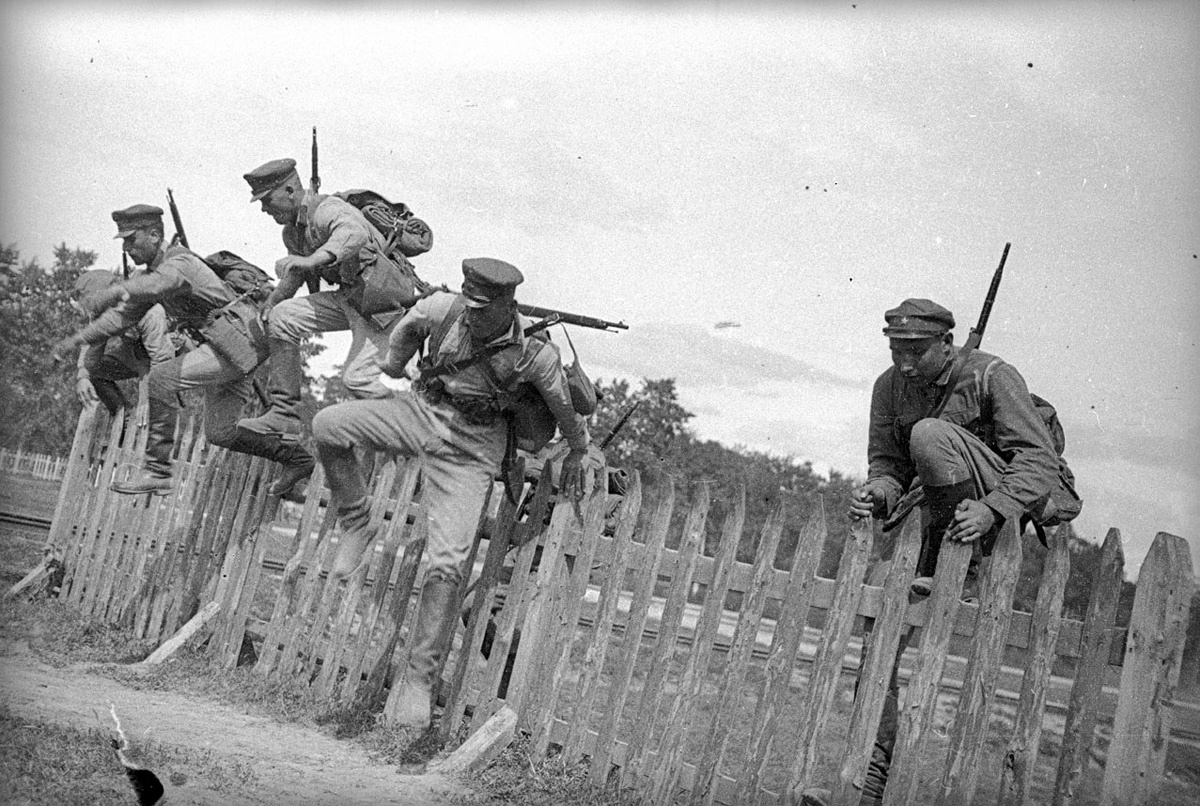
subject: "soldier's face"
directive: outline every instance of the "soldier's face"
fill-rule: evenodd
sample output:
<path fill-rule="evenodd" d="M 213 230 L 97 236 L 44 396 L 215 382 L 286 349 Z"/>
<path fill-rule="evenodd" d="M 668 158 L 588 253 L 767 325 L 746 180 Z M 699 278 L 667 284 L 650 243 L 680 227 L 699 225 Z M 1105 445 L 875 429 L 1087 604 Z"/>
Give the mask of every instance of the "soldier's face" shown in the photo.
<path fill-rule="evenodd" d="M 515 302 L 509 298 L 494 301 L 483 307 L 467 307 L 465 314 L 465 323 L 474 341 L 489 341 L 500 336 L 511 326 L 515 310 Z"/>
<path fill-rule="evenodd" d="M 923 339 L 889 339 L 890 348 L 894 366 L 906 379 L 931 383 L 940 375 L 949 356 L 950 344 L 944 337 Z"/>
<path fill-rule="evenodd" d="M 137 265 L 146 265 L 151 262 L 156 255 L 162 240 L 162 236 L 150 229 L 138 229 L 123 239 L 123 250 Z"/>
<path fill-rule="evenodd" d="M 285 225 L 291 223 L 295 218 L 296 205 L 294 201 L 294 192 L 290 185 L 284 185 L 272 191 L 261 199 L 261 209 L 273 218 L 277 224 Z"/>

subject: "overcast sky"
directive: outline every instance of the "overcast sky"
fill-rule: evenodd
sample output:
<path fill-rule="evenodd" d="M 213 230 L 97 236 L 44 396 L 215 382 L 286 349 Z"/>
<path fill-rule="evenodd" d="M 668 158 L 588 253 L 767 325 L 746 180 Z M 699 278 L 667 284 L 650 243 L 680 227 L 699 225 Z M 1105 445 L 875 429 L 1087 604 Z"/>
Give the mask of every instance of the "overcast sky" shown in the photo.
<path fill-rule="evenodd" d="M 355 5 L 336 12 L 313 4 L 159 5 L 9 2 L 0 7 L 3 97 L 0 239 L 47 263 L 57 243 L 97 250 L 103 268 L 120 264 L 110 211 L 141 201 L 165 206 L 166 187 L 174 188 L 193 247 L 204 254 L 227 248 L 270 270 L 282 251 L 278 227 L 252 203 L 242 174 L 268 159 L 292 155 L 306 176 L 310 128 L 319 127 L 323 189 L 369 187 L 410 205 L 434 229 L 434 249 L 415 261 L 425 279 L 457 284 L 463 256 L 506 258 L 526 272 L 522 301 L 626 321 L 627 333 L 573 333 L 587 367 L 599 377 L 674 377 L 699 437 L 810 459 L 817 468 L 864 476 L 870 386 L 889 361 L 881 313 L 907 296 L 931 297 L 956 312 L 960 341 L 976 317 L 1005 242 L 1013 246 L 983 348 L 1014 363 L 1035 391 L 1059 406 L 1085 506 L 1076 529 L 1090 540 L 1120 528 L 1130 569 L 1136 569 L 1158 530 L 1188 537 L 1200 569 L 1200 440 L 1197 302 L 1200 298 L 1200 111 L 1200 4 L 1185 2 L 978 4 L 874 3 L 598 5 Z M 348 341 L 331 338 L 322 372 L 343 358 Z"/>

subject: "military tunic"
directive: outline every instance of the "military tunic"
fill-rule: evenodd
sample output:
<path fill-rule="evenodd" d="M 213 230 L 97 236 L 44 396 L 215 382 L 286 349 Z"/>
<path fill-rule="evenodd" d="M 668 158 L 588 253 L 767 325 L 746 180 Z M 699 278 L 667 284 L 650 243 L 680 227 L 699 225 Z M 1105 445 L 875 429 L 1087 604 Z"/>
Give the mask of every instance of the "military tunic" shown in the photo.
<path fill-rule="evenodd" d="M 201 343 L 196 349 L 153 366 L 149 374 L 149 431 L 147 445 L 147 467 L 162 473 L 168 473 L 178 404 L 177 392 L 202 387 L 205 392 L 205 434 L 211 444 L 230 446 L 236 437 L 235 425 L 245 404 L 252 398 L 252 382 L 249 376 L 206 343 Z M 89 344 L 102 342 L 136 325 L 149 309 L 158 303 L 180 327 L 198 336 L 209 321 L 213 311 L 235 301 L 235 295 L 199 257 L 185 248 L 163 248 L 143 272 L 120 284 L 129 297 L 126 301 L 108 309 L 75 335 L 76 339 Z M 265 344 L 259 344 L 260 356 L 265 356 Z"/>
<path fill-rule="evenodd" d="M 1033 403 L 1024 380 L 1015 368 L 994 356 L 974 349 L 967 357 L 939 420 L 930 417 L 950 382 L 960 347 L 955 349 L 947 366 L 933 384 L 909 381 L 892 366 L 877 379 L 872 396 L 868 454 L 868 481 L 881 481 L 885 488 L 888 512 L 917 475 L 927 485 L 943 485 L 973 479 L 980 499 L 1004 519 L 1018 518 L 1027 513 L 1040 523 L 1069 519 L 1079 512 L 1079 498 L 1074 492 L 1069 470 L 1056 452 L 1049 431 Z"/>
<path fill-rule="evenodd" d="M 377 239 L 375 232 L 359 210 L 340 198 L 306 192 L 295 223 L 284 226 L 282 237 L 289 254 L 307 257 L 324 251 L 333 257 L 333 262 L 320 268 L 321 278 L 340 287 L 286 300 L 274 306 L 269 314 L 267 332 L 269 337 L 299 344 L 303 338 L 315 333 L 350 330 L 352 335 L 351 347 L 343 365 L 342 380 L 348 391 L 358 399 L 387 398 L 392 392 L 379 381 L 378 358 L 386 352 L 388 330 L 360 315 L 348 302 L 349 284 L 359 276 L 359 251 Z"/>
<path fill-rule="evenodd" d="M 358 445 L 425 458 L 423 500 L 429 521 L 429 537 L 426 552 L 431 571 L 457 583 L 472 541 L 489 485 L 499 470 L 506 444 L 507 428 L 503 417 L 487 423 L 455 406 L 457 401 L 483 400 L 491 391 L 482 367 L 477 365 L 443 378 L 450 394 L 435 402 L 430 396 L 410 389 L 390 400 L 355 401 L 333 405 L 317 413 L 312 424 L 316 443 L 345 448 Z M 512 345 L 491 359 L 499 377 L 531 384 L 545 400 L 571 448 L 585 451 L 590 441 L 585 420 L 573 409 L 557 348 L 547 342 L 536 344 L 522 332 L 529 322 L 520 317 L 513 328 L 493 343 Z M 408 340 L 425 340 L 449 314 L 456 295 L 439 292 L 416 303 L 394 330 L 390 340 L 398 349 Z M 462 358 L 471 352 L 470 338 L 461 320 L 449 329 L 438 354 Z M 330 491 L 343 504 L 361 499 L 366 489 Z"/>

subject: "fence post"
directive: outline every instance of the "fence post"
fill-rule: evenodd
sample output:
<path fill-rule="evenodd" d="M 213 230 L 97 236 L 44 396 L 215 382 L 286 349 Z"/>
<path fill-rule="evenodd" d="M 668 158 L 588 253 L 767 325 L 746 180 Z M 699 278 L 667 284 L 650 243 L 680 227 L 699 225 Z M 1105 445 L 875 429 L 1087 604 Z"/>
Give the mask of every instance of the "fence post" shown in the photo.
<path fill-rule="evenodd" d="M 1051 537 L 1051 546 L 1042 574 L 1042 580 L 1034 607 L 1032 631 L 1033 640 L 1029 650 L 1029 667 L 1024 674 L 1013 734 L 1005 757 L 997 806 L 1016 806 L 1029 802 L 1041 735 L 1046 695 L 1049 687 L 1061 624 L 1061 613 L 1070 567 L 1069 542 L 1071 531 L 1069 525 L 1062 525 Z"/>
<path fill-rule="evenodd" d="M 1134 806 L 1151 802 L 1162 776 L 1172 717 L 1171 706 L 1178 677 L 1190 601 L 1194 583 L 1189 548 L 1182 538 L 1161 532 L 1156 537 L 1140 570 L 1129 630 L 1118 701 L 1101 796 L 1101 806 Z"/>
<path fill-rule="evenodd" d="M 938 801 L 939 806 L 954 806 L 972 801 L 979 779 L 980 756 L 987 735 L 988 721 L 1007 641 L 1013 601 L 1020 570 L 1022 554 L 1021 535 L 1015 522 L 1011 520 L 1001 530 L 982 587 L 978 613 L 954 722 L 950 732 L 950 749 Z"/>
<path fill-rule="evenodd" d="M 1076 787 L 1089 758 L 1097 717 L 1098 702 L 1110 653 L 1110 647 L 1124 571 L 1124 562 L 1120 533 L 1117 529 L 1110 529 L 1102 546 L 1099 566 L 1091 583 L 1091 594 L 1083 626 L 1081 653 L 1076 665 L 1077 671 L 1069 702 L 1051 806 L 1071 806 Z"/>

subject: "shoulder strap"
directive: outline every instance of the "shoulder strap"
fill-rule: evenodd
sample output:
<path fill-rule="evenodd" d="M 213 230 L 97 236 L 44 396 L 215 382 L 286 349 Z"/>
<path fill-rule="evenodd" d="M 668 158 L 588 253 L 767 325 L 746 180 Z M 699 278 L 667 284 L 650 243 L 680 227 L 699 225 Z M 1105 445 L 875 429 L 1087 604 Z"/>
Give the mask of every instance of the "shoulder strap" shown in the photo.
<path fill-rule="evenodd" d="M 445 317 L 433 330 L 430 337 L 428 349 L 431 357 L 436 358 L 442 344 L 449 331 L 462 315 L 466 309 L 465 299 L 460 293 L 454 299 Z"/>
<path fill-rule="evenodd" d="M 959 351 L 954 360 L 946 388 L 936 406 L 929 416 L 933 418 L 939 418 L 944 410 L 955 390 L 961 377 L 971 350 L 970 348 L 962 347 Z"/>

